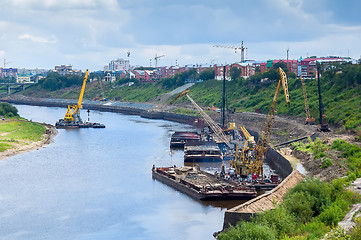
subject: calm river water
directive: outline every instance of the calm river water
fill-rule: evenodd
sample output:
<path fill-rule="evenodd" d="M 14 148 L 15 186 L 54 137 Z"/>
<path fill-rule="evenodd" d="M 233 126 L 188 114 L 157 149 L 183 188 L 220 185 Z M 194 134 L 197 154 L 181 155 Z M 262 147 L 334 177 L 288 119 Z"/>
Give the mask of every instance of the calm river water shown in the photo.
<path fill-rule="evenodd" d="M 154 163 L 156 166 L 183 165 L 183 152 L 178 151 L 170 155 L 169 146 L 170 135 L 175 131 L 192 130 L 191 126 L 165 121 L 143 119 L 137 116 L 130 116 L 114 113 L 91 111 L 89 121 L 106 123 L 106 129 L 82 129 L 70 130 L 60 129 L 52 144 L 35 151 L 20 154 L 0 161 L 0 239 L 27 239 L 76 240 L 121 239 L 196 240 L 213 239 L 212 234 L 222 228 L 225 208 L 199 202 L 151 178 L 151 168 Z M 66 113 L 66 108 L 52 108 L 17 105 L 20 115 L 30 120 L 53 124 Z M 83 109 L 82 118 L 87 120 L 87 113 Z"/>

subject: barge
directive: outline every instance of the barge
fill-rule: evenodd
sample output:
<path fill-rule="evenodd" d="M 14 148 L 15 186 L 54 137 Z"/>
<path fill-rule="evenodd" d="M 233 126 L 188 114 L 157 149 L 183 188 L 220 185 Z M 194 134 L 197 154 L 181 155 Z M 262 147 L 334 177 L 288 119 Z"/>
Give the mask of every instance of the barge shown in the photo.
<path fill-rule="evenodd" d="M 180 131 L 178 132 L 174 132 L 171 137 L 170 143 L 170 147 L 173 148 L 180 148 L 180 149 L 184 148 L 185 143 L 192 141 L 200 141 L 200 135 L 196 132 L 188 132 Z"/>
<path fill-rule="evenodd" d="M 156 168 L 153 164 L 152 173 L 152 178 L 157 180 L 181 192 L 186 194 L 195 199 L 200 200 L 224 200 L 251 199 L 256 197 L 257 193 L 255 189 L 228 181 L 222 178 L 217 177 L 212 174 L 200 170 L 193 167 L 162 167 Z"/>
<path fill-rule="evenodd" d="M 221 162 L 223 159 L 223 155 L 220 149 L 216 143 L 212 141 L 200 141 L 196 142 L 187 142 L 184 146 L 184 162 Z"/>
<path fill-rule="evenodd" d="M 59 119 L 55 124 L 55 127 L 58 129 L 64 129 L 81 128 L 105 128 L 105 125 L 100 123 L 85 122 L 79 121 L 73 121 L 69 122 L 63 119 Z"/>

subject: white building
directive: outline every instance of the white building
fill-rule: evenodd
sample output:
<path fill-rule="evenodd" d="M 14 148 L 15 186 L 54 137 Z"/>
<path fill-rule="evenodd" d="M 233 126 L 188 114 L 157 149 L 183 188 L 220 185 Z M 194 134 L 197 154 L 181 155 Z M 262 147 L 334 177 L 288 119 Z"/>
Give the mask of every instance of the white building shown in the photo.
<path fill-rule="evenodd" d="M 17 77 L 16 82 L 19 83 L 28 83 L 32 82 L 30 78 L 30 75 L 28 74 L 17 74 Z"/>
<path fill-rule="evenodd" d="M 130 68 L 130 61 L 122 58 L 118 58 L 117 60 L 113 60 L 110 62 L 107 70 L 112 71 L 123 71 L 127 70 L 127 72 Z"/>

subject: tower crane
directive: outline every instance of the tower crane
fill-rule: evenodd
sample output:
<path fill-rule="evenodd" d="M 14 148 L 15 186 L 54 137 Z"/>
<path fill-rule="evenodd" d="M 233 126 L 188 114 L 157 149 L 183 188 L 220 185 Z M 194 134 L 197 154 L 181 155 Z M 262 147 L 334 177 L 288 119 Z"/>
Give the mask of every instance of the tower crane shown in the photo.
<path fill-rule="evenodd" d="M 212 47 L 227 48 L 231 48 L 235 50 L 235 54 L 239 48 L 240 52 L 241 50 L 241 61 L 242 63 L 245 62 L 245 58 L 244 55 L 245 49 L 247 49 L 244 45 L 242 40 L 241 45 L 242 46 L 237 46 L 221 45 L 215 45 Z"/>
<path fill-rule="evenodd" d="M 266 155 L 272 129 L 274 121 L 274 117 L 276 110 L 278 97 L 280 90 L 282 84 L 285 96 L 286 104 L 289 105 L 289 98 L 287 78 L 285 73 L 280 67 L 279 69 L 280 78 L 279 80 L 273 100 L 262 131 L 262 135 L 259 136 L 257 143 L 255 147 L 255 154 L 254 159 L 250 165 L 250 170 L 254 173 L 261 175 L 263 182 L 263 162 Z"/>
<path fill-rule="evenodd" d="M 160 58 L 166 56 L 164 55 L 157 56 L 157 55 L 156 53 L 154 60 L 155 58 L 155 67 L 159 66 L 158 65 L 158 61 Z"/>
<path fill-rule="evenodd" d="M 82 102 L 85 89 L 86 82 L 88 77 L 88 68 L 86 71 L 81 90 L 77 105 L 68 105 L 67 111 L 65 115 L 64 120 L 68 122 L 81 123 L 82 123 L 82 121 L 80 117 L 80 110 L 82 107 Z"/>
<path fill-rule="evenodd" d="M 300 78 L 302 84 L 304 99 L 305 103 L 305 107 L 306 117 L 305 124 L 314 125 L 315 123 L 315 118 L 311 117 L 308 103 L 306 90 L 305 83 L 305 82 L 301 75 Z"/>
<path fill-rule="evenodd" d="M 209 126 L 213 131 L 219 141 L 224 142 L 229 148 L 231 145 L 229 139 L 227 138 L 222 129 L 210 116 L 206 114 L 202 108 L 188 95 L 188 92 L 191 90 L 185 90 L 176 97 L 170 104 L 174 103 L 176 100 L 185 95 L 187 96 L 187 97 L 193 105 L 201 115 L 204 120 L 206 121 Z"/>

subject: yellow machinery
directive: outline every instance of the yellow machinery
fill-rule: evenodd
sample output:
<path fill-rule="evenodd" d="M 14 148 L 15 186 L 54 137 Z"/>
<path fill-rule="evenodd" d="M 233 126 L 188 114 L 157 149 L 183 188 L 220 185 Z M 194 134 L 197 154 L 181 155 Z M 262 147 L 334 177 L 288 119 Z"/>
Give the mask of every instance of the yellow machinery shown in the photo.
<path fill-rule="evenodd" d="M 274 121 L 274 115 L 276 111 L 277 102 L 280 89 L 282 84 L 287 105 L 289 105 L 289 95 L 288 91 L 287 78 L 285 73 L 280 67 L 279 70 L 280 78 L 276 90 L 270 109 L 265 122 L 264 128 L 256 144 L 253 138 L 244 127 L 240 127 L 246 139 L 244 143 L 241 151 L 239 151 L 239 147 L 237 143 L 236 147 L 236 151 L 235 158 L 231 163 L 235 169 L 237 174 L 245 176 L 256 173 L 261 176 L 263 181 L 263 162 L 265 158 Z"/>
<path fill-rule="evenodd" d="M 244 126 L 239 127 L 239 128 L 242 132 L 245 138 L 245 139 L 242 147 L 240 151 L 240 144 L 235 144 L 235 158 L 230 162 L 232 166 L 235 170 L 237 174 L 242 176 L 246 176 L 253 173 L 252 171 L 253 167 L 252 162 L 252 158 L 254 154 L 255 144 L 256 146 L 255 141 L 253 136 L 251 136 Z"/>
<path fill-rule="evenodd" d="M 88 77 L 88 68 L 85 73 L 85 77 L 84 78 L 83 83 L 77 105 L 68 105 L 67 111 L 64 118 L 65 121 L 70 122 L 81 123 L 82 121 L 80 117 L 80 110 L 82 107 L 82 102 L 85 89 L 86 82 Z"/>
<path fill-rule="evenodd" d="M 305 103 L 305 107 L 306 117 L 305 124 L 307 124 L 314 125 L 315 123 L 315 118 L 311 117 L 308 103 L 306 90 L 305 83 L 305 82 L 301 75 L 300 78 L 302 84 L 304 99 Z"/>
<path fill-rule="evenodd" d="M 280 68 L 279 69 L 280 78 L 276 90 L 269 112 L 267 116 L 262 134 L 259 138 L 255 147 L 255 158 L 251 167 L 254 172 L 261 176 L 263 181 L 263 162 L 266 155 L 272 129 L 274 121 L 274 117 L 276 110 L 277 103 L 278 97 L 280 90 L 282 84 L 285 96 L 286 104 L 289 105 L 289 97 L 287 79 L 285 72 Z"/>

